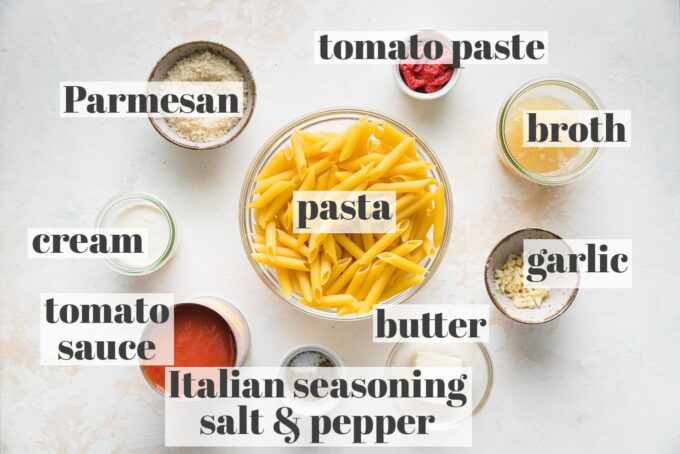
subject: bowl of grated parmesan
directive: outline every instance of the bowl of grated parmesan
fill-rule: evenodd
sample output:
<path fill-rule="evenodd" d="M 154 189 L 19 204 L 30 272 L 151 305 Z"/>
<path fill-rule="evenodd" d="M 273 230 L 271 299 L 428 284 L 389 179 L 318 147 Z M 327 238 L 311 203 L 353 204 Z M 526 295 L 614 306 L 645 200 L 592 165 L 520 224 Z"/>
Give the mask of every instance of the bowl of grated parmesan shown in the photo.
<path fill-rule="evenodd" d="M 255 83 L 250 70 L 244 61 L 235 51 L 218 43 L 203 41 L 194 41 L 177 46 L 165 54 L 156 64 L 149 77 L 149 82 L 243 82 L 243 97 L 242 116 L 178 117 L 149 117 L 150 122 L 158 133 L 171 143 L 189 149 L 200 150 L 217 148 L 233 141 L 247 125 L 254 110 L 256 95 Z"/>

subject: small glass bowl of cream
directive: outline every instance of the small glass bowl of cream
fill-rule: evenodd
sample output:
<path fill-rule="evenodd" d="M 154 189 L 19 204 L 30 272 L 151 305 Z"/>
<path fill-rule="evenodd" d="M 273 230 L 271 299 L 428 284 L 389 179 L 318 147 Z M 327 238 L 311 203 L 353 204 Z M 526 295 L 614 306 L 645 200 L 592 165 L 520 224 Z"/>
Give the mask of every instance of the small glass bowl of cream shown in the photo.
<path fill-rule="evenodd" d="M 162 267 L 174 254 L 178 245 L 178 233 L 176 223 L 171 213 L 163 202 L 154 196 L 146 193 L 127 193 L 116 197 L 107 203 L 100 212 L 96 224 L 96 228 L 115 228 L 148 229 L 148 249 L 145 257 L 115 258 L 106 258 L 106 263 L 114 270 L 122 274 L 134 276 L 146 275 Z"/>
<path fill-rule="evenodd" d="M 528 81 L 513 92 L 503 104 L 499 112 L 497 122 L 497 131 L 498 151 L 500 160 L 512 173 L 525 179 L 543 185 L 560 185 L 569 183 L 586 174 L 594 165 L 599 157 L 597 146 L 570 147 L 523 147 L 523 110 L 605 110 L 602 102 L 593 90 L 580 80 L 561 75 L 546 75 Z"/>

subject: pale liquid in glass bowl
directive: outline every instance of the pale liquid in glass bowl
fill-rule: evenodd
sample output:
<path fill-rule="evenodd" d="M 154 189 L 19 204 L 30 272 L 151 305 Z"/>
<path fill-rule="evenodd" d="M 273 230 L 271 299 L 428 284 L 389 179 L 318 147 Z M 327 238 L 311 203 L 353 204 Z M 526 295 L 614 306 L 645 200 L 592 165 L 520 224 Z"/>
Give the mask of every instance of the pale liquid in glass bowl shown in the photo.
<path fill-rule="evenodd" d="M 572 106 L 556 97 L 548 95 L 538 96 L 527 97 L 518 100 L 513 104 L 508 113 L 505 126 L 505 138 L 509 151 L 520 166 L 532 173 L 544 175 L 558 175 L 567 173 L 579 165 L 585 157 L 581 147 L 523 147 L 523 110 L 573 110 Z"/>

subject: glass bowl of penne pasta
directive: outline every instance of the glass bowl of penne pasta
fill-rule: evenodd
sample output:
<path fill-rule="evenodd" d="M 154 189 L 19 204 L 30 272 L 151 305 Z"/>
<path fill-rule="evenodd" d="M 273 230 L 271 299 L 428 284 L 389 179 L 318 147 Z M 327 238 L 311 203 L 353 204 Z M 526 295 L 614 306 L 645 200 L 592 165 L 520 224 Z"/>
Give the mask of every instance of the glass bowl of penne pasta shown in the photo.
<path fill-rule="evenodd" d="M 340 108 L 313 113 L 287 124 L 267 141 L 251 164 L 244 181 L 240 199 L 240 230 L 245 251 L 257 274 L 274 293 L 297 309 L 320 318 L 336 320 L 357 320 L 371 317 L 376 306 L 384 307 L 403 303 L 425 285 L 442 262 L 450 239 L 453 219 L 452 189 L 441 163 L 426 143 L 410 129 L 394 118 L 373 111 L 351 108 Z M 393 194 L 394 222 L 392 229 L 383 233 L 308 233 L 294 228 L 294 195 L 300 191 L 346 191 L 352 194 Z"/>

